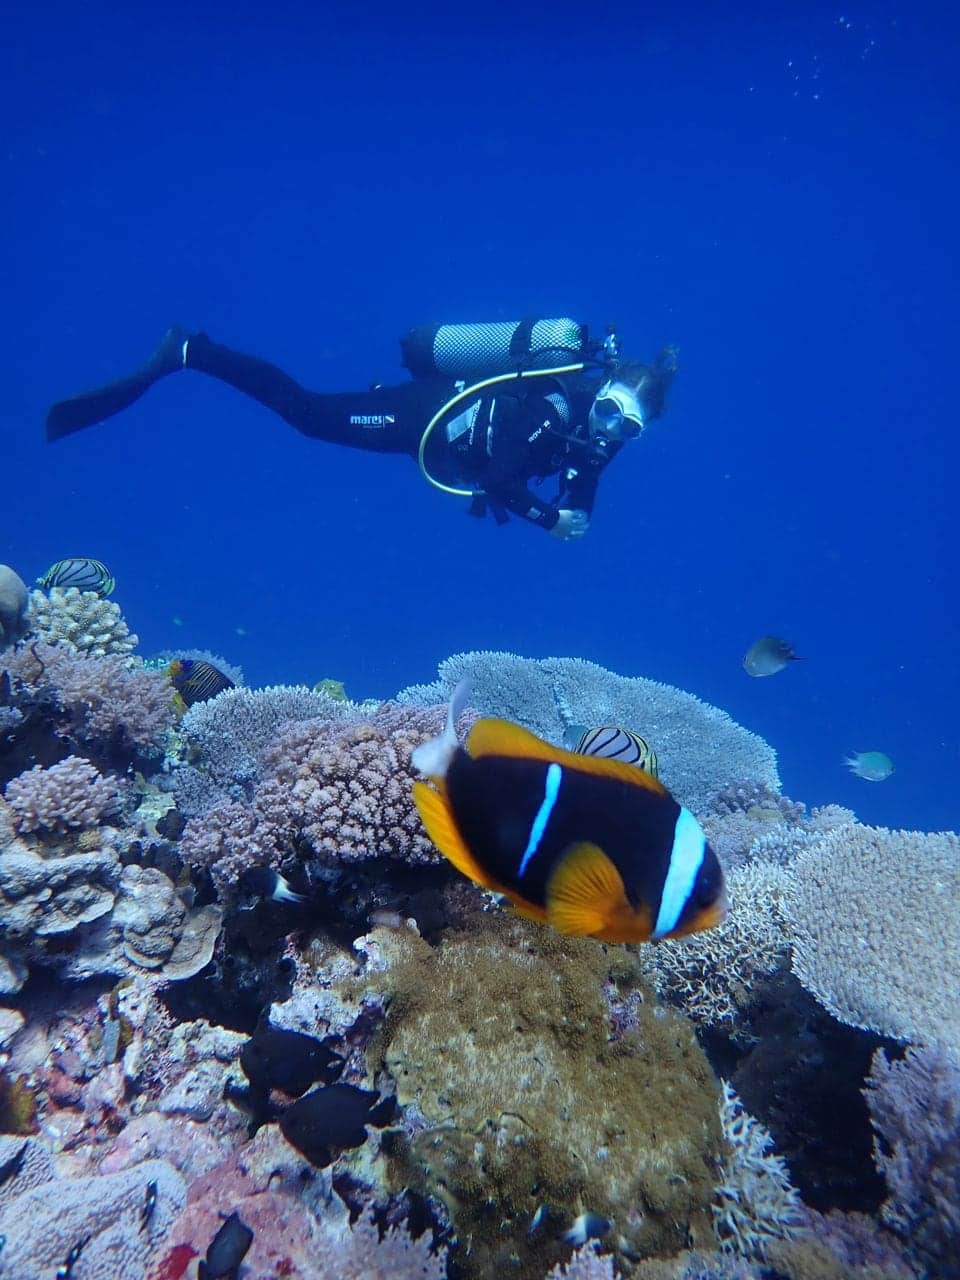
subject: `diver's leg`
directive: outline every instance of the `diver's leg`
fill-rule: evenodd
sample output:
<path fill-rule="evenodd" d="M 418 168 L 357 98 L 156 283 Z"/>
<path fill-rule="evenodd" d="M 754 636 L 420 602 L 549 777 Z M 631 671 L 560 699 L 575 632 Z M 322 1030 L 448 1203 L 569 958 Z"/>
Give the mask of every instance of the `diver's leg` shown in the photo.
<path fill-rule="evenodd" d="M 133 374 L 99 389 L 81 394 L 53 405 L 46 418 L 46 433 L 48 440 L 56 440 L 115 415 L 136 401 L 160 378 L 183 367 L 185 344 L 188 336 L 184 330 L 174 327 L 168 331 L 160 345 L 147 364 Z"/>
<path fill-rule="evenodd" d="M 212 342 L 205 334 L 190 336 L 186 349 L 186 367 L 217 378 L 266 406 L 307 437 L 377 452 L 416 454 L 421 432 L 434 409 L 450 394 L 447 381 L 411 381 L 395 386 L 374 388 L 364 392 L 324 393 L 309 391 L 277 367 L 257 357 L 250 356 Z"/>

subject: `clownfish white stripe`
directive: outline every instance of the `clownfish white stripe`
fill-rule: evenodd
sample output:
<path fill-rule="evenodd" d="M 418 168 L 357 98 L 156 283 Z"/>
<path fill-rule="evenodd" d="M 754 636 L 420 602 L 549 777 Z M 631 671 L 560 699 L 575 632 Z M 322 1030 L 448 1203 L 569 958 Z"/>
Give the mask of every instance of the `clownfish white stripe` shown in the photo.
<path fill-rule="evenodd" d="M 693 890 L 699 872 L 704 860 L 706 843 L 703 831 L 693 814 L 682 806 L 676 822 L 670 860 L 661 896 L 660 906 L 652 937 L 657 940 L 673 930 L 676 926 Z"/>
<path fill-rule="evenodd" d="M 539 845 L 556 802 L 562 775 L 562 767 L 554 761 L 547 769 L 544 796 L 533 822 L 527 844 L 519 867 L 518 876 L 523 875 L 529 862 Z"/>

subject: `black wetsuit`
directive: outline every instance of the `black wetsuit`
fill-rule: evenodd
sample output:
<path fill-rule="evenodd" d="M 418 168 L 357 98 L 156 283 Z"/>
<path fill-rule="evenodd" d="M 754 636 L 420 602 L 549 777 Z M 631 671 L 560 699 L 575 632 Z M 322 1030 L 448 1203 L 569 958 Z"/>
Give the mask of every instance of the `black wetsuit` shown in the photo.
<path fill-rule="evenodd" d="M 579 375 L 562 379 L 544 377 L 510 381 L 457 404 L 436 424 L 426 448 L 425 463 L 430 475 L 445 484 L 478 492 L 471 510 L 481 515 L 488 507 L 500 521 L 510 512 L 549 530 L 557 523 L 560 508 L 592 511 L 599 474 L 621 446 L 613 442 L 591 443 L 587 429 L 588 412 L 598 383 Z M 404 453 L 416 459 L 424 430 L 436 412 L 463 386 L 447 378 L 415 378 L 394 386 L 378 386 L 363 392 L 330 393 L 309 391 L 272 364 L 217 344 L 201 333 L 188 338 L 186 367 L 213 376 L 263 404 L 305 435 L 320 440 L 383 453 Z M 532 492 L 530 486 L 555 477 L 552 496 Z"/>

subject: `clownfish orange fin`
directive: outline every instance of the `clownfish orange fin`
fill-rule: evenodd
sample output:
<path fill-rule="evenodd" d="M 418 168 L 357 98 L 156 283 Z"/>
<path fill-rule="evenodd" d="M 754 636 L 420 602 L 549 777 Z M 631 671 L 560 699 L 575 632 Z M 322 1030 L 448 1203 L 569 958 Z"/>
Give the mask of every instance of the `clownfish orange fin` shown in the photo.
<path fill-rule="evenodd" d="M 563 768 L 590 775 L 620 781 L 661 796 L 669 794 L 663 784 L 651 774 L 633 764 L 604 757 L 585 755 L 555 746 L 516 724 L 498 718 L 484 718 L 474 722 L 464 746 L 472 759 L 491 756 L 538 760 L 550 763 L 557 763 Z"/>
<path fill-rule="evenodd" d="M 429 837 L 436 847 L 459 871 L 481 887 L 498 892 L 504 892 L 490 878 L 467 847 L 456 825 L 446 797 L 427 783 L 417 780 L 412 787 L 413 798 Z"/>
<path fill-rule="evenodd" d="M 628 901 L 622 877 L 610 858 L 595 844 L 583 842 L 572 846 L 559 862 L 550 879 L 547 889 L 547 921 L 559 932 L 570 935 L 589 936 L 612 942 L 635 942 L 649 939 L 652 929 L 650 913 L 643 909 L 635 910 Z"/>

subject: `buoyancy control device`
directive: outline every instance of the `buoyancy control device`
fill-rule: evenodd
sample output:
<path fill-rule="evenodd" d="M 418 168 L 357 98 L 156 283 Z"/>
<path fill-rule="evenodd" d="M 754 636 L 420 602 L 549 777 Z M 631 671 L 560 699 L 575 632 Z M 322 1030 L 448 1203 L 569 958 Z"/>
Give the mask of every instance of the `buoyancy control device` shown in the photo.
<path fill-rule="evenodd" d="M 589 366 L 612 366 L 620 356 L 620 345 L 612 325 L 603 340 L 590 340 L 587 326 L 570 318 L 530 318 L 518 321 L 412 327 L 401 339 L 402 363 L 414 377 L 449 377 L 465 384 L 432 417 L 421 437 L 417 462 L 427 482 L 444 492 L 476 499 L 477 491 L 445 485 L 430 474 L 425 464 L 426 447 L 437 424 L 459 405 L 489 387 L 516 380 L 579 373 Z"/>

